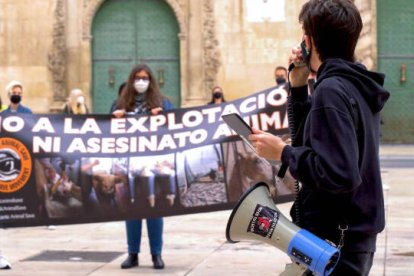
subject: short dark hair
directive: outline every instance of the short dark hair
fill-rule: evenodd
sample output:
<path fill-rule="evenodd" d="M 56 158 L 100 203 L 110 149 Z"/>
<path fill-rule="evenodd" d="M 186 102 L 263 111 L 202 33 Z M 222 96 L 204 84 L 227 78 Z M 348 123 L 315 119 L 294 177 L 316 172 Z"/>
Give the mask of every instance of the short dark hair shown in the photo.
<path fill-rule="evenodd" d="M 275 71 L 280 70 L 282 70 L 286 72 L 287 75 L 287 71 L 288 72 L 286 67 L 282 66 L 277 66 L 275 69 Z"/>
<path fill-rule="evenodd" d="M 350 61 L 355 61 L 354 53 L 363 25 L 361 17 L 359 12 L 352 0 L 311 0 L 304 4 L 299 15 L 299 22 L 302 23 L 305 34 L 311 37 L 320 56 L 321 62 L 329 58 L 341 58 Z"/>

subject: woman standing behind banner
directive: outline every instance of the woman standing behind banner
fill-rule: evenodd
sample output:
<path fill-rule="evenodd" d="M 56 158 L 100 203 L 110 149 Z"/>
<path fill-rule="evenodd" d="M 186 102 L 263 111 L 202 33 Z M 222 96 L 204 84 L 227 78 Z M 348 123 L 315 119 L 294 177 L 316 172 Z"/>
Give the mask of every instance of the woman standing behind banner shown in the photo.
<path fill-rule="evenodd" d="M 214 86 L 211 93 L 211 100 L 206 104 L 219 104 L 227 101 L 225 100 L 222 88 L 219 86 Z"/>
<path fill-rule="evenodd" d="M 85 103 L 85 98 L 82 90 L 75 88 L 77 89 L 72 89 L 65 105 L 63 110 L 63 114 L 89 114 L 89 111 Z"/>
<path fill-rule="evenodd" d="M 161 92 L 154 76 L 148 65 L 144 64 L 140 64 L 133 68 L 130 74 L 125 88 L 119 98 L 116 109 L 112 114 L 118 118 L 123 117 L 127 114 L 146 114 L 155 115 L 164 110 L 168 110 L 173 108 L 172 104 Z M 150 250 L 152 255 L 153 267 L 156 269 L 164 269 L 164 263 L 161 256 L 163 242 L 162 238 L 163 230 L 163 217 L 158 218 L 150 218 L 146 219 L 150 245 Z M 128 257 L 121 265 L 121 269 L 127 269 L 133 267 L 138 266 L 138 254 L 140 250 L 142 219 L 137 220 L 130 220 L 126 221 L 126 226 L 128 250 Z"/>

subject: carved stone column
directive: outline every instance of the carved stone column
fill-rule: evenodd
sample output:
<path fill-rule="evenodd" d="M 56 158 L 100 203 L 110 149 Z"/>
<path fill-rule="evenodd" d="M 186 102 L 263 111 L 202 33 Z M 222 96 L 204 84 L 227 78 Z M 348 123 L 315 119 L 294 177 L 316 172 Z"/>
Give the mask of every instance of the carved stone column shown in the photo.
<path fill-rule="evenodd" d="M 52 45 L 48 55 L 48 67 L 52 77 L 53 101 L 50 112 L 56 112 L 60 111 L 63 106 L 63 104 L 66 100 L 66 73 L 67 55 L 66 38 L 65 27 L 66 9 L 65 0 L 57 0 L 55 9 L 54 14 L 54 21 L 52 37 Z"/>
<path fill-rule="evenodd" d="M 360 11 L 364 27 L 363 27 L 357 47 L 356 52 L 357 60 L 363 63 L 369 69 L 375 69 L 377 66 L 377 50 L 376 23 L 375 19 L 376 17 L 376 5 L 375 0 L 359 0 L 354 2 Z"/>
<path fill-rule="evenodd" d="M 221 64 L 220 59 L 220 53 L 218 49 L 218 41 L 216 35 L 213 4 L 211 0 L 204 0 L 203 3 L 203 29 L 204 51 L 204 85 L 205 95 L 209 98 L 212 87 L 216 84 L 216 78 L 219 68 Z"/>

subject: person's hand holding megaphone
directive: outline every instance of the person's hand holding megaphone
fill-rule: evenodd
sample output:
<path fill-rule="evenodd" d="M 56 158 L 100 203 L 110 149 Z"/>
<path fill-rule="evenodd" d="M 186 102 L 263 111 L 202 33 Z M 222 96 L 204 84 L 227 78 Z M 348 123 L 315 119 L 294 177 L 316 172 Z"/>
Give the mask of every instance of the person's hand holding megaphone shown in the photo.
<path fill-rule="evenodd" d="M 255 148 L 258 155 L 268 160 L 272 160 L 279 161 L 281 160 L 281 156 L 284 148 L 287 144 L 278 136 L 262 131 L 252 127 L 253 134 L 249 135 L 249 140 L 251 141 Z"/>

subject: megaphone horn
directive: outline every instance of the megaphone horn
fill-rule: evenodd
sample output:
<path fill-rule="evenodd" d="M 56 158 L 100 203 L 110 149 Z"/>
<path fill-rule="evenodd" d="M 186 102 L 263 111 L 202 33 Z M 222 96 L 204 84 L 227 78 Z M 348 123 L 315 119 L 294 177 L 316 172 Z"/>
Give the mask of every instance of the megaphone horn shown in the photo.
<path fill-rule="evenodd" d="M 226 237 L 228 241 L 233 243 L 244 240 L 249 240 L 260 241 L 272 245 L 285 252 L 296 262 L 304 266 L 317 275 L 329 275 L 335 267 L 339 259 L 340 253 L 336 247 L 305 230 L 300 228 L 287 219 L 279 210 L 274 203 L 269 191 L 269 187 L 263 181 L 253 186 L 242 196 L 233 210 L 228 221 L 226 229 Z"/>

